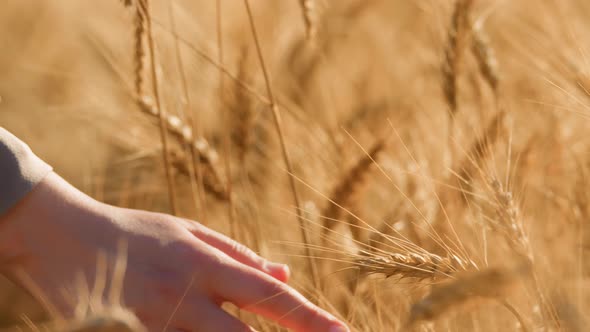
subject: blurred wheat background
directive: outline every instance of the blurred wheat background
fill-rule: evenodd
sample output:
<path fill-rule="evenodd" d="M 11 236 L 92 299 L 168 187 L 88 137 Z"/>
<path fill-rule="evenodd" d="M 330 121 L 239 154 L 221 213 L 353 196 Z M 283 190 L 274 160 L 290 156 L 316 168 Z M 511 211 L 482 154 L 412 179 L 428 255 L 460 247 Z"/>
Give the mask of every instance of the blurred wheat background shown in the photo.
<path fill-rule="evenodd" d="M 583 0 L 460 0 L 456 1 L 352 0 L 251 1 L 251 18 L 242 0 L 61 1 L 3 0 L 0 12 L 0 124 L 25 141 L 64 178 L 93 197 L 114 205 L 178 214 L 228 234 L 269 258 L 290 264 L 295 276 L 292 284 L 309 298 L 347 321 L 355 331 L 584 331 L 590 299 L 588 257 L 590 209 L 590 139 L 588 135 L 590 108 L 590 2 Z M 6 327 L 49 319 L 29 298 L 3 280 L 0 301 L 0 322 Z M 261 331 L 281 331 L 275 325 L 227 307 Z M 100 331 L 70 327 L 71 331 Z"/>

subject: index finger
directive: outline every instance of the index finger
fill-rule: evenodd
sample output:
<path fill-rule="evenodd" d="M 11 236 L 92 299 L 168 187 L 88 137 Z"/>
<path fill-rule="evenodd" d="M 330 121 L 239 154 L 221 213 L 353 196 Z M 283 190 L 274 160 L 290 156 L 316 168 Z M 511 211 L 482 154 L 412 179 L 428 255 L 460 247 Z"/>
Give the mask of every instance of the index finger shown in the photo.
<path fill-rule="evenodd" d="M 213 287 L 217 295 L 243 309 L 266 317 L 275 321 L 281 325 L 295 331 L 316 332 L 345 332 L 349 331 L 345 325 L 329 313 L 313 304 L 301 294 L 286 284 L 282 283 L 262 272 L 253 268 L 237 263 L 233 263 L 225 266 L 223 271 L 217 275 Z"/>

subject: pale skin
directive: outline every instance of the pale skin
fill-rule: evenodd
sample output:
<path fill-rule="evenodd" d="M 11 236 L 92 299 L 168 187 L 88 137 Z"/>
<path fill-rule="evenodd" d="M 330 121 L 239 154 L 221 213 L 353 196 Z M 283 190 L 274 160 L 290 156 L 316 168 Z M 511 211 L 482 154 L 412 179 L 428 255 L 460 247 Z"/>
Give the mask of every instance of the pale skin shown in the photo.
<path fill-rule="evenodd" d="M 133 311 L 150 331 L 203 331 L 251 331 L 250 327 L 222 309 L 220 304 L 227 302 L 272 320 L 293 331 L 308 332 L 329 332 L 348 331 L 344 324 L 325 311 L 314 305 L 287 284 L 290 273 L 287 266 L 266 260 L 244 246 L 195 222 L 167 215 L 115 207 L 101 203 L 80 192 L 56 174 L 51 173 L 15 206 L 0 218 L 0 257 L 4 272 L 19 284 L 27 286 L 18 276 L 27 275 L 64 317 L 74 314 L 73 304 L 66 300 L 62 290 L 68 285 L 76 285 L 82 274 L 91 288 L 97 272 L 97 255 L 102 250 L 112 262 L 116 257 L 123 239 L 127 247 L 127 266 L 121 295 L 125 305 Z"/>

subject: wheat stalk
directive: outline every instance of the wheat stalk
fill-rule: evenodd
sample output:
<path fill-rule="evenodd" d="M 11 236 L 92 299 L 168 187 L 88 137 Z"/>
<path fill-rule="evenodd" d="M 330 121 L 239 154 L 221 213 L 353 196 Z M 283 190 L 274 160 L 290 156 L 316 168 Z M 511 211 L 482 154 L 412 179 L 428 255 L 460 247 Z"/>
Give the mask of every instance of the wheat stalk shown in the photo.
<path fill-rule="evenodd" d="M 284 162 L 286 166 L 291 190 L 295 204 L 295 208 L 304 243 L 308 245 L 311 244 L 310 237 L 308 233 L 308 229 L 305 225 L 305 222 L 301 215 L 301 206 L 294 178 L 293 177 L 294 173 L 289 154 L 286 146 L 279 106 L 276 101 L 270 81 L 270 78 L 265 63 L 257 33 L 251 8 L 248 0 L 244 0 L 250 27 L 256 48 L 261 69 L 262 69 L 271 111 L 279 139 Z M 320 290 L 320 285 L 318 271 L 313 259 L 313 254 L 309 246 L 306 246 L 306 254 L 308 257 L 308 263 L 315 289 Z"/>
<path fill-rule="evenodd" d="M 232 193 L 232 176 L 231 153 L 231 145 L 232 137 L 230 131 L 225 131 L 223 142 L 225 156 L 224 157 L 225 175 L 226 181 L 227 203 L 227 210 L 230 233 L 231 237 L 237 240 L 237 225 L 235 221 L 234 204 Z M 216 24 L 217 36 L 218 58 L 219 65 L 224 66 L 224 54 L 223 39 L 222 4 L 221 0 L 216 0 Z M 225 81 L 223 71 L 219 70 L 219 96 L 220 100 L 223 100 L 225 95 Z M 222 117 L 225 123 L 229 123 L 230 121 L 229 110 L 222 106 Z"/>
<path fill-rule="evenodd" d="M 183 136 L 194 133 L 199 137 L 202 137 L 200 124 L 197 120 L 195 114 L 192 113 L 192 100 L 189 91 L 188 82 L 178 36 L 177 31 L 176 21 L 174 13 L 173 3 L 171 0 L 168 4 L 168 11 L 172 32 L 174 36 L 174 48 L 177 67 L 179 74 L 183 98 L 185 102 L 183 106 L 187 108 L 183 112 L 190 126 L 183 125 L 182 131 Z M 193 167 L 188 174 L 190 179 L 191 191 L 199 220 L 206 221 L 206 210 L 205 193 L 202 168 L 201 163 L 198 159 L 199 153 L 194 144 L 184 142 L 186 147 L 187 145 L 191 156 L 189 164 Z M 175 128 L 171 125 L 172 132 L 175 132 Z M 169 118 L 168 125 L 172 124 Z"/>
<path fill-rule="evenodd" d="M 152 21 L 150 11 L 149 0 L 138 0 L 137 4 L 142 13 L 146 18 L 146 31 L 148 42 L 148 47 L 150 54 L 150 60 L 152 79 L 152 87 L 157 109 L 159 111 L 160 137 L 162 145 L 162 154 L 164 166 L 168 187 L 169 206 L 173 214 L 177 214 L 177 204 L 175 196 L 175 187 L 173 175 L 171 171 L 168 149 L 167 130 L 166 122 L 167 118 L 161 101 L 157 65 L 154 35 L 152 29 Z"/>

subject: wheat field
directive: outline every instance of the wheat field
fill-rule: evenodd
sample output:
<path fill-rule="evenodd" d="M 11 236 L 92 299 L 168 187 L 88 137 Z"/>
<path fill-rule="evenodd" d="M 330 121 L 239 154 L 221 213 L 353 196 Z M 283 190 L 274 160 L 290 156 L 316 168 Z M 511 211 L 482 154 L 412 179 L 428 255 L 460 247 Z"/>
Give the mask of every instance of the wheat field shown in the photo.
<path fill-rule="evenodd" d="M 244 243 L 262 255 L 291 265 L 293 287 L 347 322 L 354 331 L 585 331 L 590 299 L 590 223 L 590 2 L 583 0 L 415 0 L 190 1 L 186 0 L 72 1 L 4 0 L 0 8 L 0 124 L 22 139 L 68 181 L 99 200 L 119 206 L 163 212 L 197 220 Z M 40 306 L 4 279 L 0 289 L 0 322 L 7 330 L 98 331 L 142 331 L 132 313 L 119 307 L 54 328 Z M 226 308 L 260 331 L 282 331 L 279 327 L 230 306 Z"/>

